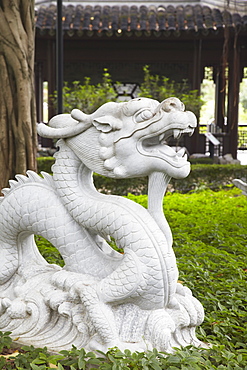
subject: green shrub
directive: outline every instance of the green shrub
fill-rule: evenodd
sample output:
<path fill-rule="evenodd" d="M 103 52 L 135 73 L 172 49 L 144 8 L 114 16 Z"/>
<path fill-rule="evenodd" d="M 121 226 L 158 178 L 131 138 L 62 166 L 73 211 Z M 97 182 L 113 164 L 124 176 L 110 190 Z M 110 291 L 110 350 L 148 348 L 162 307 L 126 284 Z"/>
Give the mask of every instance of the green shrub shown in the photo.
<path fill-rule="evenodd" d="M 247 179 L 247 166 L 239 165 L 221 165 L 215 164 L 211 165 L 203 164 L 196 164 L 191 166 L 191 171 L 188 177 L 180 180 L 172 179 L 170 189 L 179 192 L 186 192 L 209 188 L 213 190 L 218 190 L 226 186 L 232 185 L 232 181 L 234 178 Z"/>
<path fill-rule="evenodd" d="M 70 113 L 72 109 L 76 108 L 81 110 L 85 113 L 89 114 L 93 112 L 103 104 L 110 101 L 116 101 L 117 99 L 116 91 L 114 90 L 111 76 L 107 69 L 104 69 L 101 82 L 95 85 L 91 83 L 91 77 L 85 77 L 83 82 L 75 81 L 71 84 L 67 82 L 64 83 L 63 92 L 63 107 L 65 113 Z M 204 103 L 202 99 L 198 96 L 198 90 L 191 90 L 186 80 L 179 83 L 178 82 L 170 81 L 168 77 L 157 75 L 153 75 L 150 73 L 149 66 L 143 66 L 144 75 L 144 79 L 140 86 L 140 91 L 139 96 L 155 99 L 161 102 L 162 101 L 170 97 L 178 97 L 185 105 L 187 110 L 194 112 L 199 117 L 200 108 Z M 57 93 L 56 90 L 51 97 L 54 105 L 57 105 Z"/>
<path fill-rule="evenodd" d="M 116 93 L 113 87 L 111 77 L 107 70 L 108 69 L 104 69 L 101 82 L 95 85 L 91 84 L 91 80 L 90 77 L 84 77 L 84 84 L 79 81 L 74 81 L 70 86 L 66 81 L 63 90 L 63 101 L 64 113 L 70 113 L 74 108 L 79 109 L 88 114 L 92 113 L 102 105 L 107 102 L 116 100 Z M 53 101 L 55 105 L 56 103 L 57 95 L 56 91 L 53 96 Z"/>
<path fill-rule="evenodd" d="M 213 164 L 214 162 L 214 161 L 211 157 L 207 156 L 208 157 L 190 158 L 188 159 L 191 164 Z"/>
<path fill-rule="evenodd" d="M 215 164 L 211 165 L 203 164 L 191 164 L 191 171 L 188 177 L 184 179 L 171 179 L 168 189 L 173 192 L 179 192 L 186 193 L 192 191 L 199 191 L 208 188 L 214 190 L 219 190 L 232 184 L 232 179 L 237 178 L 247 180 L 247 166 L 237 165 L 219 165 Z M 111 179 L 95 174 L 94 177 L 95 187 L 104 193 L 111 193 L 119 195 L 126 195 L 130 193 L 137 195 L 143 194 L 147 194 L 147 188 L 148 180 L 147 178 L 129 179 Z"/>
<path fill-rule="evenodd" d="M 37 157 L 37 169 L 38 173 L 41 173 L 43 171 L 49 173 L 53 172 L 51 170 L 52 165 L 55 163 L 55 158 L 51 157 Z"/>
<path fill-rule="evenodd" d="M 191 90 L 186 80 L 184 80 L 180 83 L 171 81 L 167 77 L 158 75 L 153 75 L 150 73 L 149 66 L 145 65 L 143 69 L 144 71 L 144 82 L 140 86 L 140 91 L 139 96 L 151 98 L 155 99 L 161 102 L 162 101 L 170 97 L 176 97 L 180 99 L 184 104 L 187 110 L 191 111 L 199 117 L 201 106 L 205 103 L 200 97 L 197 90 Z"/>
<path fill-rule="evenodd" d="M 52 264 L 56 264 L 62 267 L 64 266 L 64 261 L 61 255 L 57 249 L 48 241 L 44 238 L 38 235 L 36 235 L 35 238 L 36 243 L 41 254 L 47 261 L 48 263 Z"/>
<path fill-rule="evenodd" d="M 180 180 L 173 179 L 172 178 L 168 187 L 170 191 L 181 192 L 197 191 L 199 189 L 209 188 L 213 190 L 218 190 L 224 187 L 232 184 L 232 179 L 237 178 L 247 180 L 247 166 L 239 165 L 222 165 L 214 164 L 210 165 L 204 164 L 191 164 L 191 171 L 188 177 Z M 147 186 L 148 182 L 147 178 L 127 179 L 112 179 L 96 174 L 94 176 L 94 182 L 97 189 L 103 193 L 110 193 L 118 195 L 126 195 L 130 193 L 137 195 L 142 194 L 147 194 Z M 55 159 L 52 157 L 37 157 L 38 168 L 38 172 L 44 171 L 50 173 L 51 173 L 51 167 L 54 163 Z"/>

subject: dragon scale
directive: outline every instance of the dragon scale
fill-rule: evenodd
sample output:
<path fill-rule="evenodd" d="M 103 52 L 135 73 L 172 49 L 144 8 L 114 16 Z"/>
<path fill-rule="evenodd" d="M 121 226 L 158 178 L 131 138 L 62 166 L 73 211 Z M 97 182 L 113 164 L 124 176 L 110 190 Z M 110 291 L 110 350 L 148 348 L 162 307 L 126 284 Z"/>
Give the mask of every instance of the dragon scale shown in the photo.
<path fill-rule="evenodd" d="M 2 268 L 0 274 L 0 280 L 1 284 L 5 283 L 14 273 L 17 270 L 21 253 L 17 248 L 21 243 L 18 241 L 23 233 L 26 241 L 26 246 L 25 255 L 29 252 L 31 261 L 38 259 L 44 265 L 46 261 L 41 258 L 31 237 L 32 234 L 40 235 L 48 240 L 58 249 L 64 260 L 67 270 L 71 271 L 75 271 L 100 277 L 104 276 L 112 272 L 113 267 L 106 267 L 106 271 L 103 271 L 102 264 L 98 262 L 100 257 L 103 261 L 105 256 L 95 244 L 91 235 L 77 224 L 65 208 L 59 197 L 57 196 L 52 177 L 46 174 L 46 178 L 50 180 L 42 179 L 33 172 L 27 171 L 30 177 L 18 176 L 19 182 L 11 181 L 12 189 L 2 190 L 7 194 L 1 199 L 0 206 L 1 213 L 0 224 L 0 236 L 1 254 L 4 258 L 1 259 Z M 83 271 L 80 271 L 80 259 L 85 259 L 89 261 L 84 267 Z M 39 195 L 31 190 L 39 188 L 41 191 Z"/>

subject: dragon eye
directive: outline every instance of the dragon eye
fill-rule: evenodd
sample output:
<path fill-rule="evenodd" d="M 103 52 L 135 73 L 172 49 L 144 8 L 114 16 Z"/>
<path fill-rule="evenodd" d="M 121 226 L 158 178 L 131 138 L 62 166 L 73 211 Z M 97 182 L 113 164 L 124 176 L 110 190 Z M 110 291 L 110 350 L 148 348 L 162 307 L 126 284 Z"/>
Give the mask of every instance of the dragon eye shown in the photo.
<path fill-rule="evenodd" d="M 135 115 L 135 120 L 137 123 L 142 122 L 149 119 L 153 117 L 154 114 L 149 110 L 147 109 L 140 111 Z"/>

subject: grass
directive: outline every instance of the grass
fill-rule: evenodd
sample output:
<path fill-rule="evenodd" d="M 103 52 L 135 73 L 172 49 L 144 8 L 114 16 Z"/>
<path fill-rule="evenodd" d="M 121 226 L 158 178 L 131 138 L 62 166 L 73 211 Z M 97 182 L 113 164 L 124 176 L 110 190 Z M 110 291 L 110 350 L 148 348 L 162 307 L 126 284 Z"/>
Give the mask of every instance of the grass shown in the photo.
<path fill-rule="evenodd" d="M 180 273 L 179 279 L 192 290 L 194 296 L 198 298 L 204 307 L 205 311 L 205 319 L 203 323 L 197 330 L 197 336 L 202 340 L 212 344 L 212 348 L 208 350 L 200 350 L 194 347 L 178 349 L 173 354 L 165 355 L 154 350 L 144 353 L 121 352 L 117 349 L 111 349 L 105 354 L 99 353 L 93 354 L 74 348 L 70 351 L 65 351 L 57 357 L 51 357 L 46 350 L 37 350 L 25 347 L 25 351 L 17 356 L 9 369 L 15 368 L 22 369 L 49 369 L 51 361 L 59 370 L 66 369 L 83 369 L 90 365 L 100 369 L 152 369 L 156 370 L 167 369 L 173 370 L 180 369 L 186 370 L 209 369 L 247 369 L 247 324 L 246 280 L 247 266 L 247 197 L 243 196 L 238 188 L 230 188 L 216 192 L 209 190 L 204 190 L 186 194 L 174 193 L 168 193 L 164 199 L 164 211 L 173 233 L 174 241 L 174 248 Z M 48 243 L 38 236 L 37 241 L 41 251 L 50 262 L 60 263 L 60 256 Z M 129 194 L 129 198 L 145 206 L 147 205 L 147 195 L 135 196 Z M 0 360 L 0 368 L 7 369 L 6 361 Z M 6 335 L 1 335 L 7 343 Z"/>

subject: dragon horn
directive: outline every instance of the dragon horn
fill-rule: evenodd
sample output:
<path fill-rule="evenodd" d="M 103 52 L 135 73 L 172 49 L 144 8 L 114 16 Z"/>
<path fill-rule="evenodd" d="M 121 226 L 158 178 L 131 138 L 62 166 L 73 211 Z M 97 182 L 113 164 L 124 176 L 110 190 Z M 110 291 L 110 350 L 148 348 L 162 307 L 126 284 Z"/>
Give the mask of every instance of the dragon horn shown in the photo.
<path fill-rule="evenodd" d="M 41 123 L 37 124 L 37 131 L 40 136 L 48 138 L 53 138 L 55 139 L 72 137 L 81 133 L 87 129 L 91 126 L 91 119 L 90 115 L 87 115 L 77 109 L 73 109 L 70 116 L 70 114 L 60 114 L 55 116 L 50 120 L 48 125 Z"/>
<path fill-rule="evenodd" d="M 185 110 L 185 106 L 184 105 L 178 98 L 174 97 L 171 97 L 164 100 L 156 107 L 154 112 L 155 114 L 159 112 L 159 110 L 163 109 L 165 112 L 178 111 L 183 111 Z"/>

